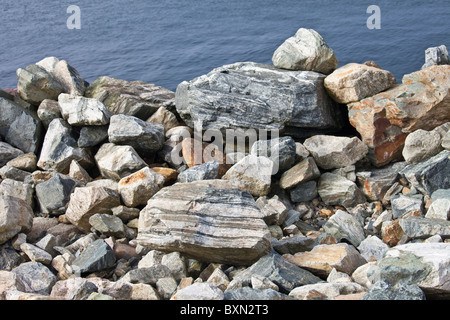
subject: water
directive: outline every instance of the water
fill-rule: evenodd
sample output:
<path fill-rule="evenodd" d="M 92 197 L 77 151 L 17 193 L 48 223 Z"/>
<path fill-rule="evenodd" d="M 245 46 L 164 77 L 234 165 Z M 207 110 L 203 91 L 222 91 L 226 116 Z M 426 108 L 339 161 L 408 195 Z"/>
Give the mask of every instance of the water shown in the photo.
<path fill-rule="evenodd" d="M 143 80 L 174 90 L 181 81 L 192 79 L 222 65 L 242 61 L 251 61 L 270 64 L 273 53 L 277 47 L 301 27 L 316 29 L 335 52 L 341 66 L 350 62 L 362 63 L 371 59 L 382 67 L 394 73 L 398 80 L 405 74 L 418 70 L 424 63 L 424 52 L 427 48 L 444 44 L 450 49 L 450 1 L 382 0 L 365 1 L 335 0 L 230 0 L 226 1 L 210 0 L 179 0 L 119 1 L 72 0 L 64 1 L 0 0 L 0 88 L 15 88 L 17 83 L 15 69 L 33 64 L 47 56 L 54 56 L 69 61 L 89 83 L 104 75 L 126 80 Z M 377 4 L 381 9 L 381 30 L 369 30 L 365 23 L 370 16 L 366 11 L 370 4 Z M 81 30 L 69 30 L 65 24 L 70 14 L 66 13 L 67 7 L 74 4 L 81 8 Z"/>

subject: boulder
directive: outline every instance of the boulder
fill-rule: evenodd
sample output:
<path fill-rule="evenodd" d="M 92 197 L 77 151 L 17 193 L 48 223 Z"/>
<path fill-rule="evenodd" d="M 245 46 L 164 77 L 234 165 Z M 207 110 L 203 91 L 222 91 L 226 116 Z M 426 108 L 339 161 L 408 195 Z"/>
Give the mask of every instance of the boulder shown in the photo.
<path fill-rule="evenodd" d="M 94 98 L 100 100 L 109 110 L 113 115 L 120 114 L 134 116 L 145 121 L 162 106 L 170 110 L 174 110 L 174 92 L 159 86 L 141 81 L 125 81 L 105 76 L 97 78 L 86 90 L 85 95 L 88 98 Z"/>
<path fill-rule="evenodd" d="M 289 136 L 268 140 L 261 140 L 257 141 L 252 145 L 250 154 L 257 156 L 262 156 L 267 157 L 273 161 L 276 167 L 281 172 L 285 171 L 289 169 L 295 164 L 296 160 L 296 144 L 293 138 Z"/>
<path fill-rule="evenodd" d="M 283 173 L 280 179 L 279 185 L 283 189 L 290 189 L 295 188 L 298 184 L 303 184 L 316 179 L 320 177 L 320 172 L 313 158 L 309 157 L 301 161 L 290 169 Z"/>
<path fill-rule="evenodd" d="M 419 129 L 409 134 L 406 138 L 404 148 L 402 152 L 403 157 L 408 164 L 416 163 L 425 160 L 438 154 L 442 150 L 441 143 L 441 138 L 440 134 L 436 131 L 427 131 Z"/>
<path fill-rule="evenodd" d="M 323 225 L 323 229 L 324 229 L 326 233 L 331 235 L 337 240 L 345 239 L 346 240 L 356 247 L 358 247 L 365 238 L 365 234 L 363 226 L 359 220 L 354 216 L 346 212 L 341 210 L 337 210 L 335 214 Z"/>
<path fill-rule="evenodd" d="M 342 127 L 342 112 L 326 93 L 323 84 L 325 75 L 310 71 L 292 71 L 277 69 L 271 66 L 248 62 L 223 66 L 213 70 L 207 74 L 194 79 L 189 82 L 184 81 L 178 87 L 176 93 L 176 107 L 181 118 L 192 128 L 196 124 L 201 124 L 203 129 L 224 130 L 228 129 L 279 130 L 286 135 L 299 138 L 306 137 L 319 133 L 337 131 Z"/>
<path fill-rule="evenodd" d="M 30 208 L 34 209 L 34 193 L 33 186 L 30 184 L 6 178 L 0 184 L 0 193 L 11 196 L 16 197 L 25 201 L 30 207 Z"/>
<path fill-rule="evenodd" d="M 37 158 L 36 154 L 32 153 L 25 153 L 27 154 L 22 154 L 7 162 L 7 166 L 14 167 L 18 169 L 26 171 L 31 172 L 35 171 L 37 167 Z"/>
<path fill-rule="evenodd" d="M 266 278 L 278 286 L 281 293 L 289 294 L 294 288 L 305 285 L 321 282 L 322 280 L 308 271 L 293 264 L 282 258 L 279 254 L 272 252 L 272 253 L 265 255 L 252 265 L 237 275 L 234 279 L 241 281 L 243 285 L 251 283 L 251 279 L 255 276 L 261 276 Z"/>
<path fill-rule="evenodd" d="M 119 193 L 124 204 L 129 207 L 135 207 L 141 205 L 146 205 L 148 200 L 163 187 L 165 181 L 164 177 L 147 167 L 146 167 L 134 173 L 121 179 L 118 184 Z"/>
<path fill-rule="evenodd" d="M 67 176 L 60 174 L 54 174 L 53 177 L 44 182 L 37 184 L 35 188 L 36 190 L 36 197 L 40 206 L 41 212 L 47 214 L 57 215 L 64 214 L 67 208 L 68 203 L 70 199 L 70 196 L 76 187 L 80 186 L 79 182 Z"/>
<path fill-rule="evenodd" d="M 359 267 L 367 263 L 367 262 L 354 247 L 345 243 L 339 243 L 341 244 L 323 245 L 319 245 L 315 247 L 309 252 L 297 253 L 293 255 L 287 254 L 283 255 L 283 258 L 297 266 L 305 269 L 322 278 L 327 278 L 333 268 L 340 272 L 350 275 Z"/>
<path fill-rule="evenodd" d="M 84 126 L 81 128 L 79 137 L 77 141 L 79 147 L 82 148 L 94 147 L 104 142 L 108 139 L 108 131 L 109 125 L 105 125 L 103 126 Z"/>
<path fill-rule="evenodd" d="M 122 114 L 118 115 L 112 115 L 108 131 L 109 142 L 119 145 L 127 145 L 131 146 L 139 153 L 146 155 L 150 155 L 160 150 L 164 143 L 164 129 L 163 125 L 144 121 L 136 117 Z"/>
<path fill-rule="evenodd" d="M 353 207 L 366 201 L 365 197 L 361 190 L 357 187 L 355 183 L 339 175 L 334 174 L 330 173 L 325 173 L 321 175 L 318 184 L 318 192 L 325 204 L 330 205 L 340 205 L 346 207 Z"/>
<path fill-rule="evenodd" d="M 83 96 L 86 88 L 86 83 L 75 68 L 68 64 L 68 62 L 64 60 L 60 60 L 55 57 L 48 57 L 44 59 L 35 64 L 45 69 L 49 73 L 60 83 L 62 87 L 64 92 L 72 95 Z"/>
<path fill-rule="evenodd" d="M 91 282 L 87 279 L 78 277 L 71 278 L 57 281 L 53 287 L 51 291 L 50 296 L 56 299 L 61 300 L 88 300 L 88 297 L 93 293 L 99 290 L 96 285 Z"/>
<path fill-rule="evenodd" d="M 399 172 L 401 176 L 405 179 L 415 188 L 423 194 L 431 195 L 435 191 L 439 189 L 446 189 L 450 188 L 450 175 L 441 173 L 450 172 L 450 151 L 444 150 L 434 157 L 427 159 L 418 163 L 409 165 Z"/>
<path fill-rule="evenodd" d="M 109 236 L 117 238 L 122 238 L 126 237 L 126 232 L 125 227 L 122 221 L 119 217 L 109 214 L 102 214 L 96 213 L 89 218 L 89 223 L 92 227 L 103 235 L 108 237 Z"/>
<path fill-rule="evenodd" d="M 107 179 L 111 179 L 117 181 L 147 166 L 146 162 L 140 157 L 133 147 L 124 145 L 125 146 L 117 145 L 110 143 L 105 143 L 100 147 L 95 156 L 95 160 L 102 176 Z"/>
<path fill-rule="evenodd" d="M 333 51 L 326 43 L 320 34 L 311 29 L 300 28 L 293 37 L 288 38 L 281 46 L 277 48 L 273 55 L 272 60 L 275 67 L 284 69 L 295 70 L 315 71 L 328 74 L 338 67 L 338 62 Z"/>
<path fill-rule="evenodd" d="M 404 233 L 411 239 L 425 239 L 435 235 L 438 235 L 445 239 L 450 238 L 450 221 L 439 220 L 420 217 L 416 217 L 412 216 L 404 219 L 399 219 L 399 224 Z"/>
<path fill-rule="evenodd" d="M 359 101 L 384 91 L 396 84 L 396 80 L 394 76 L 391 72 L 363 64 L 351 63 L 339 68 L 325 78 L 324 85 L 331 97 L 337 102 L 342 104 L 346 104 Z"/>
<path fill-rule="evenodd" d="M 211 262 L 244 265 L 251 264 L 270 250 L 270 233 L 262 218 L 262 215 L 249 192 L 228 180 L 204 180 L 188 183 L 179 183 L 162 189 L 149 200 L 146 207 L 140 212 L 137 242 L 146 248 L 167 251 L 178 251 L 197 260 Z"/>
<path fill-rule="evenodd" d="M 115 265 L 116 259 L 113 251 L 107 243 L 103 239 L 98 239 L 90 244 L 72 263 L 72 267 L 75 273 L 79 273 L 81 275 L 86 273 L 90 273 L 113 267 Z"/>
<path fill-rule="evenodd" d="M 272 171 L 273 169 L 273 161 L 266 157 L 260 157 L 252 155 L 249 155 L 231 167 L 223 177 L 223 179 L 241 182 L 250 193 L 254 196 L 265 196 L 270 192 Z"/>
<path fill-rule="evenodd" d="M 0 245 L 12 238 L 17 234 L 22 232 L 26 233 L 30 231 L 32 226 L 33 220 L 33 211 L 29 204 L 23 200 L 9 195 L 5 195 L 4 193 L 0 193 Z"/>
<path fill-rule="evenodd" d="M 213 180 L 218 178 L 219 168 L 220 165 L 214 161 L 210 161 L 205 163 L 189 168 L 181 172 L 177 177 L 177 182 L 190 182 L 202 180 Z"/>
<path fill-rule="evenodd" d="M 298 300 L 308 300 L 309 297 L 314 294 L 320 294 L 321 298 L 320 300 L 332 300 L 336 297 L 342 295 L 356 294 L 357 293 L 366 292 L 366 289 L 362 286 L 356 283 L 320 283 L 308 285 L 303 286 L 296 288 L 290 292 L 289 296 Z"/>
<path fill-rule="evenodd" d="M 38 118 L 42 121 L 42 123 L 46 129 L 48 126 L 52 120 L 58 118 L 62 118 L 61 111 L 58 101 L 48 99 L 44 99 L 40 104 L 37 110 L 37 114 Z"/>
<path fill-rule="evenodd" d="M 68 94 L 59 94 L 58 101 L 62 116 L 71 126 L 90 126 L 105 125 L 109 123 L 111 115 L 109 111 L 99 100 L 76 96 L 72 96 Z"/>
<path fill-rule="evenodd" d="M 430 67 L 404 76 L 401 84 L 376 95 L 348 105 L 350 122 L 360 134 L 364 143 L 369 147 L 369 157 L 374 165 L 383 166 L 394 160 L 401 159 L 405 140 L 408 134 L 419 129 L 431 130 L 442 124 L 450 121 L 450 115 L 448 111 L 450 100 L 449 88 L 450 84 L 450 65 L 443 65 Z"/>
<path fill-rule="evenodd" d="M 180 124 L 175 114 L 168 110 L 164 107 L 160 107 L 150 118 L 145 121 L 163 125 L 164 127 L 165 132 L 167 132 L 171 129 L 180 126 Z"/>
<path fill-rule="evenodd" d="M 45 99 L 57 100 L 59 94 L 64 92 L 62 85 L 49 73 L 43 68 L 37 65 L 30 65 L 24 69 L 19 67 L 16 72 L 18 81 L 17 88 L 19 94 L 22 99 L 30 103 L 37 106 Z"/>
<path fill-rule="evenodd" d="M 415 284 L 410 284 L 401 282 L 394 284 L 384 281 L 378 281 L 373 285 L 367 293 L 363 296 L 361 300 L 374 300 L 378 301 L 385 300 L 390 301 L 399 300 L 403 301 L 412 300 L 426 300 L 426 296 L 419 286 Z"/>
<path fill-rule="evenodd" d="M 200 301 L 209 300 L 224 300 L 224 293 L 216 286 L 212 284 L 206 282 L 204 283 L 196 283 L 189 286 L 183 289 L 177 291 L 174 296 L 171 297 L 171 300 L 196 300 Z"/>
<path fill-rule="evenodd" d="M 359 138 L 355 137 L 351 138 L 347 137 L 341 137 L 325 135 L 318 135 L 307 139 L 303 144 L 305 148 L 309 151 L 320 168 L 327 170 L 346 167 L 354 164 L 365 157 L 368 152 L 368 148 Z"/>
<path fill-rule="evenodd" d="M 391 205 L 393 216 L 393 220 L 404 216 L 422 216 L 423 212 L 424 203 L 423 202 L 423 196 L 419 195 L 405 195 L 401 195 L 395 196 L 391 199 Z"/>
<path fill-rule="evenodd" d="M 111 209 L 120 205 L 120 197 L 118 193 L 110 189 L 102 187 L 77 187 L 71 196 L 65 216 L 69 221 L 80 229 L 86 232 L 89 232 L 91 226 L 89 223 L 89 218 L 96 213 L 111 213 Z"/>
<path fill-rule="evenodd" d="M 4 137 L 6 142 L 15 147 L 21 150 L 25 153 L 38 153 L 44 133 L 42 123 L 35 112 L 31 110 L 27 110 L 14 102 L 0 97 L 0 135 Z M 27 127 L 27 131 L 23 129 Z"/>
<path fill-rule="evenodd" d="M 450 64 L 450 60 L 449 55 L 447 49 L 445 45 L 440 45 L 442 46 L 428 48 L 425 52 L 425 63 L 422 67 L 422 69 L 428 68 L 428 67 L 436 65 L 441 65 Z"/>
<path fill-rule="evenodd" d="M 310 201 L 318 197 L 317 185 L 317 181 L 309 181 L 307 182 L 298 184 L 298 185 L 291 190 L 290 191 L 290 198 L 292 202 L 296 203 L 301 202 L 305 202 Z"/>
<path fill-rule="evenodd" d="M 273 289 L 262 289 L 246 287 L 236 289 L 228 290 L 224 292 L 224 300 L 247 300 L 245 301 L 252 300 L 262 301 L 279 300 L 293 300 L 292 298 L 285 294 L 278 292 Z"/>
<path fill-rule="evenodd" d="M 70 165 L 72 160 L 76 160 L 84 167 L 90 167 L 93 163 L 92 157 L 87 150 L 78 147 L 72 128 L 62 119 L 53 119 L 49 126 L 45 136 L 37 166 L 44 170 L 51 170 L 65 174 L 69 172 Z"/>
<path fill-rule="evenodd" d="M 25 292 L 30 293 L 36 293 L 44 295 L 49 295 L 53 286 L 57 282 L 58 278 L 52 273 L 48 267 L 39 262 L 34 262 L 30 261 L 22 264 L 11 271 L 13 273 L 22 281 L 25 287 Z"/>

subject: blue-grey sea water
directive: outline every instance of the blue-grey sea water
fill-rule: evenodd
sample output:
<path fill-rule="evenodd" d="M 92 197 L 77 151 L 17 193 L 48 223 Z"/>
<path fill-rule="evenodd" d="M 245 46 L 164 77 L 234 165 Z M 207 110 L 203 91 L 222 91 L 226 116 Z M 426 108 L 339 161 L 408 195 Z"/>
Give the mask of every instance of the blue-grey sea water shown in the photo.
<path fill-rule="evenodd" d="M 62 0 L 58 1 L 40 0 L 0 0 L 0 88 L 15 88 L 17 83 L 15 71 L 20 67 L 25 67 L 51 55 L 67 60 L 89 83 L 104 75 L 126 80 L 143 80 L 174 90 L 181 81 L 192 79 L 222 65 L 242 61 L 251 61 L 269 64 L 276 48 L 301 27 L 316 29 L 335 52 L 341 66 L 350 62 L 362 63 L 371 59 L 383 68 L 392 71 L 400 82 L 403 75 L 420 69 L 424 62 L 424 52 L 427 48 L 444 44 L 450 49 L 450 0 L 419 1 L 415 0 L 276 0 L 148 0 L 144 1 L 130 0 Z M 381 11 L 381 29 L 368 30 L 366 21 L 372 15 L 366 12 L 369 5 L 378 5 Z M 66 12 L 69 5 L 77 5 L 80 9 L 80 29 L 67 29 L 67 20 L 72 15 Z"/>

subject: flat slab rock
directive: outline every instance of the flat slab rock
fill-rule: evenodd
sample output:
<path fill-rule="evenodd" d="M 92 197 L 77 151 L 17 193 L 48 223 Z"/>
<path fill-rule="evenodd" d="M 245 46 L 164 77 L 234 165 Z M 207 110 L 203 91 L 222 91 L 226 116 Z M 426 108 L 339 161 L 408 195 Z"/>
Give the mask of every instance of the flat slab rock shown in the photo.
<path fill-rule="evenodd" d="M 323 83 L 325 78 L 324 74 L 311 71 L 293 71 L 277 69 L 272 66 L 249 62 L 244 62 L 219 67 L 207 74 L 194 79 L 189 82 L 184 81 L 177 87 L 175 101 L 177 110 L 183 120 L 191 127 L 200 122 L 204 129 L 214 129 L 218 130 L 233 129 L 248 129 L 281 130 L 287 135 L 295 137 L 306 137 L 320 132 L 335 131 L 341 128 L 340 113 L 339 108 L 326 93 Z"/>
<path fill-rule="evenodd" d="M 249 265 L 270 251 L 270 232 L 251 194 L 242 187 L 230 181 L 222 180 L 205 180 L 188 183 L 179 183 L 162 189 L 149 200 L 146 207 L 140 212 L 137 241 L 141 245 L 151 249 L 169 252 L 178 251 L 200 261 L 241 265 Z"/>

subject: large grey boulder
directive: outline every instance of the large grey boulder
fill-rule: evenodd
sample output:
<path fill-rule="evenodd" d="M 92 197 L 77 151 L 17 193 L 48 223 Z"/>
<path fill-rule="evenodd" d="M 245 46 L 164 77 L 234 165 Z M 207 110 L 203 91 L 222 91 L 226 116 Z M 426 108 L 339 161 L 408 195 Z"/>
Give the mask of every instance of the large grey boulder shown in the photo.
<path fill-rule="evenodd" d="M 43 68 L 35 64 L 29 66 L 24 69 L 20 68 L 16 71 L 18 82 L 17 89 L 22 99 L 30 103 L 37 106 L 45 99 L 57 100 L 59 94 L 64 92 L 62 85 L 49 73 Z"/>
<path fill-rule="evenodd" d="M 42 123 L 35 112 L 23 108 L 19 105 L 9 100 L 0 97 L 0 135 L 4 137 L 6 142 L 26 153 L 30 152 L 37 153 L 41 145 L 44 133 Z"/>
<path fill-rule="evenodd" d="M 341 168 L 355 164 L 359 160 L 363 159 L 368 152 L 368 147 L 357 137 L 349 138 L 351 137 L 342 137 L 326 135 L 318 135 L 306 139 L 303 145 L 311 154 L 319 167 L 328 170 L 330 169 Z"/>
<path fill-rule="evenodd" d="M 62 173 L 68 173 L 72 160 L 76 160 L 84 167 L 88 167 L 92 165 L 93 161 L 92 157 L 88 151 L 82 148 L 79 148 L 71 127 L 67 122 L 62 119 L 53 119 L 49 126 L 45 136 L 37 166 L 44 170 L 50 170 Z"/>
<path fill-rule="evenodd" d="M 338 67 L 338 62 L 333 51 L 326 43 L 320 34 L 311 29 L 300 28 L 293 37 L 288 38 L 273 54 L 272 61 L 275 67 L 284 69 L 295 70 L 315 71 L 328 74 Z"/>
<path fill-rule="evenodd" d="M 77 96 L 73 96 L 64 93 L 59 95 L 58 100 L 62 116 L 70 125 L 75 126 L 105 125 L 109 123 L 111 115 L 108 109 L 98 100 Z"/>
<path fill-rule="evenodd" d="M 122 114 L 134 116 L 145 121 L 162 106 L 170 110 L 174 110 L 174 92 L 159 86 L 141 81 L 133 81 L 131 82 L 112 78 L 106 76 L 102 76 L 96 80 L 86 89 L 85 96 L 88 98 L 94 98 L 100 100 L 109 109 L 112 114 Z"/>
<path fill-rule="evenodd" d="M 450 173 L 450 151 L 444 150 L 435 156 L 415 164 L 409 165 L 400 171 L 400 175 L 408 181 L 413 186 L 422 193 L 430 195 L 435 191 L 439 189 L 445 189 L 450 188 L 450 175 L 442 173 Z"/>
<path fill-rule="evenodd" d="M 128 145 L 133 147 L 138 152 L 144 155 L 148 155 L 156 152 L 160 150 L 164 143 L 164 125 L 144 121 L 133 116 L 126 115 L 120 114 L 122 115 L 113 115 L 110 120 L 110 125 L 108 131 L 109 142 L 119 145 Z"/>
<path fill-rule="evenodd" d="M 150 249 L 165 251 L 177 251 L 201 261 L 243 265 L 251 264 L 270 251 L 270 233 L 261 213 L 251 195 L 240 186 L 230 181 L 224 180 L 202 180 L 189 183 L 178 183 L 172 186 L 163 188 L 148 201 L 147 205 L 140 213 L 139 220 L 137 242 L 141 245 Z"/>
<path fill-rule="evenodd" d="M 425 63 L 422 67 L 422 69 L 427 68 L 431 66 L 436 65 L 450 64 L 450 60 L 449 55 L 447 49 L 445 45 L 440 45 L 442 46 L 428 48 L 425 52 Z"/>
<path fill-rule="evenodd" d="M 176 93 L 176 107 L 179 114 L 186 124 L 193 128 L 194 123 L 202 124 L 203 129 L 216 129 L 225 131 L 227 129 L 246 129 L 280 130 L 287 135 L 294 137 L 305 137 L 320 133 L 335 131 L 342 127 L 342 116 L 339 108 L 326 93 L 323 84 L 325 75 L 310 71 L 292 71 L 277 69 L 271 66 L 250 62 L 243 62 L 216 68 L 209 73 L 194 79 L 189 82 L 185 81 L 178 86 Z"/>
<path fill-rule="evenodd" d="M 95 160 L 100 172 L 104 178 L 110 179 L 118 181 L 122 178 L 131 174 L 147 166 L 144 160 L 141 158 L 133 147 L 124 145 L 116 145 L 112 143 L 104 143 L 99 149 L 95 156 Z"/>

